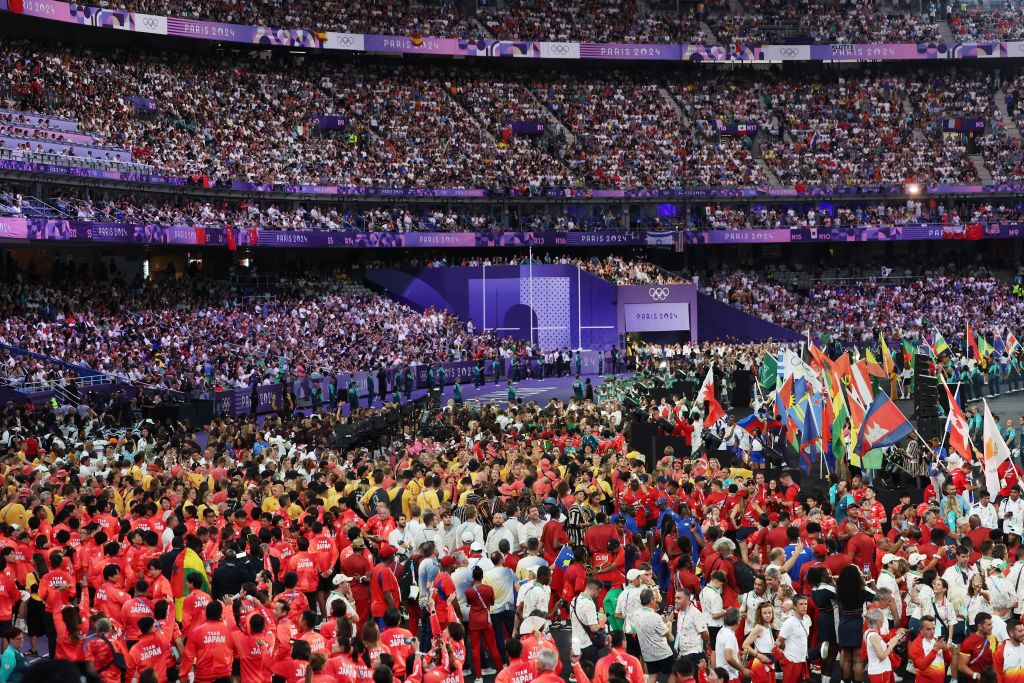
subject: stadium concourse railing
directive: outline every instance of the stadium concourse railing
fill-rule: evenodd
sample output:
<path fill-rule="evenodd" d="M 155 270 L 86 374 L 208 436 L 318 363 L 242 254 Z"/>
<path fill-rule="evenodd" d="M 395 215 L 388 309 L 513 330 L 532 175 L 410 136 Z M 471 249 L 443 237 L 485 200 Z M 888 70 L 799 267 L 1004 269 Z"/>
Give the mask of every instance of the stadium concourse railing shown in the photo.
<path fill-rule="evenodd" d="M 24 16 L 86 27 L 109 29 L 144 35 L 148 38 L 162 36 L 267 47 L 276 46 L 353 53 L 551 60 L 735 62 L 836 62 L 1016 58 L 1024 56 L 1024 41 L 998 41 L 965 43 L 789 44 L 735 44 L 713 45 L 668 43 L 642 44 L 448 38 L 416 35 L 384 35 L 312 30 L 303 28 L 253 26 L 156 15 L 69 3 L 56 0 L 0 0 L 0 10 Z"/>

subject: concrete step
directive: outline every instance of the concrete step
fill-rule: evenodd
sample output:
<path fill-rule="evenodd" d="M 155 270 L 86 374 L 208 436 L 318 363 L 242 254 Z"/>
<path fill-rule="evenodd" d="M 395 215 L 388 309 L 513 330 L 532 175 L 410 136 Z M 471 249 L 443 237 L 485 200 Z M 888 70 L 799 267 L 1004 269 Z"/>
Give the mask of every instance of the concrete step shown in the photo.
<path fill-rule="evenodd" d="M 991 174 L 984 163 L 983 157 L 979 154 L 970 155 L 970 159 L 975 168 L 981 182 L 984 183 L 992 183 L 993 181 Z"/>
<path fill-rule="evenodd" d="M 999 90 L 996 94 L 995 99 L 997 107 L 1000 113 L 1004 128 L 1009 138 L 1018 140 L 1021 139 L 1021 133 L 1014 119 L 1009 113 L 1007 106 L 1006 95 L 1005 91 Z"/>
<path fill-rule="evenodd" d="M 941 19 L 937 24 L 941 41 L 947 43 L 951 43 L 955 42 L 954 36 L 947 21 Z"/>

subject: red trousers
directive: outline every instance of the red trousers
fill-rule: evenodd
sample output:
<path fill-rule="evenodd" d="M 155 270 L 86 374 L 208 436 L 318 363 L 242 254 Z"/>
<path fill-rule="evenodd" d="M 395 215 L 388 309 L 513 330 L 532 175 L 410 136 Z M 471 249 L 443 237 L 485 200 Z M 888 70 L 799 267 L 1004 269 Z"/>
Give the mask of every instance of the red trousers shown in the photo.
<path fill-rule="evenodd" d="M 808 679 L 810 675 L 810 669 L 806 662 L 794 663 L 782 657 L 781 665 L 783 676 L 782 683 L 800 683 Z"/>
<path fill-rule="evenodd" d="M 502 662 L 502 658 L 498 650 L 493 627 L 485 629 L 472 629 L 469 631 L 472 653 L 474 676 L 480 679 L 481 675 L 481 640 L 487 648 L 496 670 L 501 671 L 503 667 Z"/>

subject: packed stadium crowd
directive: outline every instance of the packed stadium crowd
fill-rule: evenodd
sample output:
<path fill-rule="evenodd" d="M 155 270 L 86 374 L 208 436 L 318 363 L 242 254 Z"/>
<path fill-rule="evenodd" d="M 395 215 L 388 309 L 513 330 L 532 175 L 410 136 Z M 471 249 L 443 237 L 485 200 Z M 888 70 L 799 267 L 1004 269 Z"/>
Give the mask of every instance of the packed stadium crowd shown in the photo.
<path fill-rule="evenodd" d="M 660 82 L 628 73 L 571 76 L 546 72 L 525 76 L 440 67 L 343 66 L 310 58 L 304 63 L 196 56 L 183 61 L 168 55 L 37 47 L 9 40 L 0 55 L 10 86 L 0 93 L 2 106 L 77 119 L 81 130 L 101 137 L 107 146 L 129 150 L 134 161 L 150 165 L 155 172 L 185 178 L 201 186 L 239 181 L 287 184 L 304 183 L 404 187 L 466 187 L 535 193 L 543 188 L 664 188 L 698 186 L 762 186 L 776 181 L 787 186 L 973 182 L 979 177 L 963 139 L 942 132 L 942 120 L 978 116 L 991 122 L 977 141 L 998 180 L 1017 178 L 1017 157 L 993 100 L 998 87 L 993 77 L 967 73 L 829 74 L 798 79 L 778 75 L 757 79 L 743 75 Z M 331 112 L 345 121 L 343 131 L 321 131 L 309 119 L 319 112 Z M 510 121 L 546 122 L 542 136 L 513 133 Z M 756 137 L 730 132 L 728 124 L 753 121 L 761 127 Z M 148 97 L 158 103 L 156 112 L 139 113 L 129 98 Z M 9 137 L 2 142 L 10 150 L 32 142 Z M 1016 75 L 1003 74 L 1009 93 L 1016 92 Z M 43 121 L 38 135 L 52 135 Z M 98 159 L 110 154 L 97 148 Z"/>
<path fill-rule="evenodd" d="M 433 310 L 420 312 L 344 280 L 301 278 L 284 283 L 272 298 L 247 300 L 228 284 L 168 274 L 142 282 L 73 282 L 62 284 L 13 284 L 4 287 L 0 342 L 142 385 L 188 392 L 198 389 L 248 387 L 321 374 L 377 370 L 496 356 L 504 358 L 526 352 L 526 344 L 513 339 L 497 339 L 493 333 L 477 333 L 450 313 Z"/>

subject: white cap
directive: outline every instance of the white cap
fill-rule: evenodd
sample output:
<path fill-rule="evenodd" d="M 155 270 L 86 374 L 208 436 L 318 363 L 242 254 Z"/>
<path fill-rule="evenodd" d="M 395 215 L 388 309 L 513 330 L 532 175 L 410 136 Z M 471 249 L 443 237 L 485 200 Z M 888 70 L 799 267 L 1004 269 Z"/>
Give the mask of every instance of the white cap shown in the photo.
<path fill-rule="evenodd" d="M 352 577 L 343 574 L 339 574 L 333 577 L 332 582 L 334 586 L 339 586 L 343 583 L 350 582 L 352 581 Z"/>
<path fill-rule="evenodd" d="M 626 577 L 627 581 L 631 582 L 643 575 L 643 573 L 640 569 L 633 568 L 628 571 Z"/>
<path fill-rule="evenodd" d="M 479 541 L 474 541 L 470 547 L 472 551 L 483 551 L 485 548 L 485 544 Z"/>
<path fill-rule="evenodd" d="M 892 562 L 894 562 L 900 559 L 900 557 L 892 553 L 888 553 L 883 556 L 882 561 L 882 565 L 885 566 Z"/>
<path fill-rule="evenodd" d="M 474 540 L 475 536 L 472 532 L 467 530 L 463 532 L 461 538 L 463 542 L 470 542 Z"/>
<path fill-rule="evenodd" d="M 924 555 L 919 553 L 912 553 L 908 559 L 908 563 L 912 566 L 916 565 L 925 561 L 928 558 Z"/>

